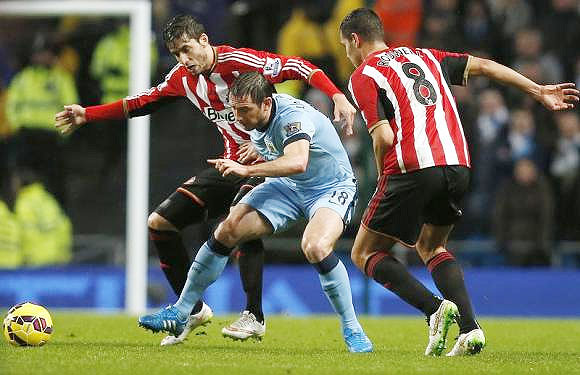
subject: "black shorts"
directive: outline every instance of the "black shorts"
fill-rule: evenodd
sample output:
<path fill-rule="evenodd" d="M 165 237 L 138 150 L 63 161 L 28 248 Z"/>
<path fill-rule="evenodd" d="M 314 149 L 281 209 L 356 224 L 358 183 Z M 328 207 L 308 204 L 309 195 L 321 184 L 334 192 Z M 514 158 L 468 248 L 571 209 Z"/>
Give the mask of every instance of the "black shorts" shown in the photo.
<path fill-rule="evenodd" d="M 160 205 L 155 211 L 179 229 L 200 221 L 210 218 L 217 218 L 227 214 L 235 197 L 237 201 L 252 188 L 265 180 L 257 177 L 243 178 L 236 175 L 229 175 L 224 177 L 214 168 L 208 168 L 185 182 Z"/>
<path fill-rule="evenodd" d="M 464 166 L 437 166 L 397 175 L 383 175 L 379 180 L 375 191 L 363 216 L 361 225 L 372 231 L 385 235 L 399 241 L 408 246 L 412 246 L 416 243 L 419 232 L 423 223 L 445 226 L 455 224 L 462 215 L 459 204 L 469 187 L 470 169 Z"/>

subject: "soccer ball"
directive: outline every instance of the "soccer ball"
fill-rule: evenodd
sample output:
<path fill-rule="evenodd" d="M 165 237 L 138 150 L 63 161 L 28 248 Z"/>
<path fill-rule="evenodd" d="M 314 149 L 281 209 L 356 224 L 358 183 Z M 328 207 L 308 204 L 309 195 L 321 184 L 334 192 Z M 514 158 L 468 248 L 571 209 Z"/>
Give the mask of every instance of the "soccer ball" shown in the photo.
<path fill-rule="evenodd" d="M 30 302 L 26 302 L 14 306 L 10 309 L 3 322 L 3 330 L 4 336 L 9 343 L 16 346 L 43 346 L 50 338 L 53 331 L 53 325 L 51 317 L 49 313 L 43 306 Z"/>

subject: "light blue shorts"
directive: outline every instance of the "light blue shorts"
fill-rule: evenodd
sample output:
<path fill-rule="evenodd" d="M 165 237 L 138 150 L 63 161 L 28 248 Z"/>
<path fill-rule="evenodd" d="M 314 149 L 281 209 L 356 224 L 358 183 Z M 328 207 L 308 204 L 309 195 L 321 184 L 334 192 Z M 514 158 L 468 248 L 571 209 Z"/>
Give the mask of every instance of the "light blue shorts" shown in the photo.
<path fill-rule="evenodd" d="M 300 218 L 310 219 L 319 208 L 329 208 L 336 212 L 343 220 L 345 226 L 350 222 L 357 199 L 357 188 L 355 179 L 344 180 L 324 189 L 296 189 L 278 178 L 269 178 L 263 183 L 251 190 L 239 203 L 247 204 L 260 213 L 271 225 L 275 232 L 283 231 Z"/>

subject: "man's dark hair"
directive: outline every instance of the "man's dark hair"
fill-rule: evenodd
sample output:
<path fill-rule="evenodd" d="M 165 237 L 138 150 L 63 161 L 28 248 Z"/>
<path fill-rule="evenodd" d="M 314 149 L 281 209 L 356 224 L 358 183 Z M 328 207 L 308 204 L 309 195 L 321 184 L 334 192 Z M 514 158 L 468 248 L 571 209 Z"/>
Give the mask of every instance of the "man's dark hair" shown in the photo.
<path fill-rule="evenodd" d="M 354 10 L 343 19 L 340 25 L 340 30 L 342 37 L 349 38 L 352 33 L 356 33 L 365 41 L 384 41 L 384 32 L 382 23 L 379 17 L 373 10 L 366 8 L 359 8 Z"/>
<path fill-rule="evenodd" d="M 261 104 L 265 98 L 273 96 L 273 86 L 261 73 L 254 71 L 241 73 L 235 80 L 230 89 L 230 96 L 237 98 L 241 98 L 249 96 L 254 104 Z"/>
<path fill-rule="evenodd" d="M 170 20 L 165 26 L 163 33 L 163 37 L 164 43 L 168 46 L 176 40 L 181 39 L 184 35 L 192 39 L 198 40 L 203 33 L 206 33 L 204 25 L 191 15 L 177 15 Z"/>

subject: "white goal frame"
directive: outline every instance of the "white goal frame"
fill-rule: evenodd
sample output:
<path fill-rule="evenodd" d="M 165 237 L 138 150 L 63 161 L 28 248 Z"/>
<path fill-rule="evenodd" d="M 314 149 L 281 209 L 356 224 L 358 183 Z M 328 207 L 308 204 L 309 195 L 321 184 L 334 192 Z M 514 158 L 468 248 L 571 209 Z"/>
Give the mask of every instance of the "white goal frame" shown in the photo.
<path fill-rule="evenodd" d="M 127 162 L 126 253 L 126 275 L 125 308 L 128 314 L 139 314 L 145 311 L 146 305 L 148 242 L 146 225 L 148 210 L 149 170 L 149 116 L 141 116 L 129 120 Z M 151 4 L 149 0 L 48 0 L 26 1 L 0 1 L 0 16 L 9 15 L 27 17 L 77 15 L 128 16 L 130 21 L 130 61 L 129 94 L 135 94 L 150 88 L 150 64 L 142 62 L 150 61 L 151 25 Z"/>

